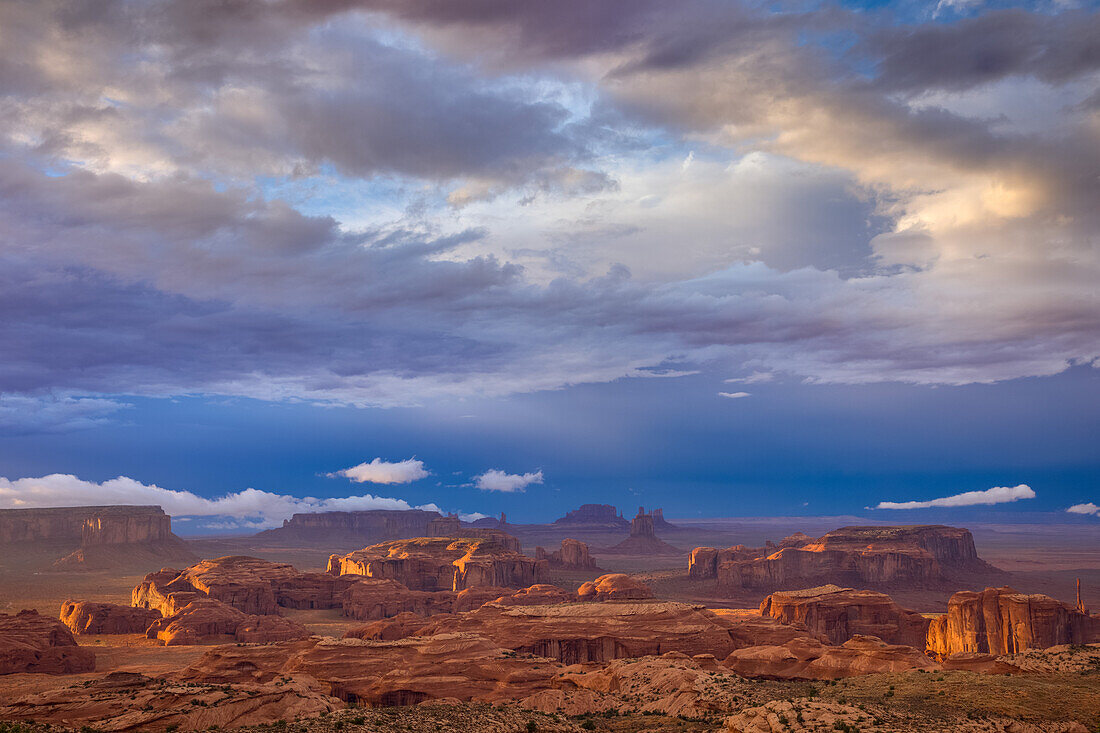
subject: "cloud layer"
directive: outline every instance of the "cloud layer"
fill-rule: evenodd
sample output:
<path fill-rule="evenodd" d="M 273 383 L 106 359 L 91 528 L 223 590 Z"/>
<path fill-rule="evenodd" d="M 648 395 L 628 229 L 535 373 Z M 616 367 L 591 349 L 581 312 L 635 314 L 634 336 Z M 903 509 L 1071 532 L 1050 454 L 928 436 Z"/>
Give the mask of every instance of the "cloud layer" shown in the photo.
<path fill-rule="evenodd" d="M 533 473 L 517 474 L 511 474 L 495 469 L 491 469 L 474 478 L 474 485 L 479 489 L 486 491 L 492 491 L 510 493 L 524 491 L 527 486 L 534 484 L 542 484 L 544 478 L 541 470 Z"/>
<path fill-rule="evenodd" d="M 172 517 L 215 517 L 204 526 L 215 529 L 249 528 L 260 529 L 277 526 L 296 513 L 382 509 L 395 510 L 420 509 L 441 511 L 435 504 L 413 506 L 404 500 L 367 494 L 336 498 L 321 499 L 310 497 L 301 498 L 249 488 L 212 499 L 199 496 L 189 491 L 166 489 L 123 476 L 99 483 L 82 480 L 73 475 L 52 474 L 42 477 L 11 480 L 0 477 L 0 508 L 29 508 L 67 506 L 124 505 L 159 505 Z"/>
<path fill-rule="evenodd" d="M 979 491 L 972 491 L 925 501 L 915 501 L 895 502 L 883 501 L 876 505 L 874 509 L 893 509 L 898 510 L 931 508 L 936 507 L 957 507 L 983 505 L 991 505 L 1014 502 L 1019 500 L 1035 498 L 1036 492 L 1023 483 L 1014 487 L 996 487 Z"/>
<path fill-rule="evenodd" d="M 412 458 L 397 462 L 388 462 L 376 457 L 369 463 L 365 462 L 352 467 L 341 470 L 329 475 L 345 477 L 357 483 L 394 484 L 401 484 L 413 482 L 431 475 L 422 461 Z"/>
<path fill-rule="evenodd" d="M 85 7 L 45 0 L 0 5 L 0 294 L 0 423 L 14 430 L 74 429 L 124 415 L 125 396 L 231 395 L 365 406 L 423 404 L 702 369 L 841 383 L 893 381 L 950 385 L 1047 375 L 1100 359 L 1100 254 L 1097 249 L 1100 149 L 1096 10 L 969 7 L 947 20 L 896 11 L 809 5 L 778 12 L 750 3 L 451 3 L 375 0 L 210 3 L 106 0 Z"/>
<path fill-rule="evenodd" d="M 1100 516 L 1100 506 L 1092 502 L 1088 502 L 1071 506 L 1065 510 L 1070 513 L 1077 514 L 1097 516 Z"/>

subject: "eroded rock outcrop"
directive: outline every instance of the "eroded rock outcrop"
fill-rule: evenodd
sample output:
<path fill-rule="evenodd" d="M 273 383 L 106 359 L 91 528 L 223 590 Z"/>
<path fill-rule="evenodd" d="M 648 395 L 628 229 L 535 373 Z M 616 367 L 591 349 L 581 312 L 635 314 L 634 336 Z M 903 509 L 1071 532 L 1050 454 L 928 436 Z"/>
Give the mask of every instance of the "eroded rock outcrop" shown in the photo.
<path fill-rule="evenodd" d="M 562 540 L 560 549 L 552 552 L 547 551 L 541 547 L 536 547 L 536 560 L 547 560 L 551 567 L 569 570 L 591 570 L 598 569 L 594 558 L 592 558 L 587 544 L 573 539 L 567 538 Z"/>
<path fill-rule="evenodd" d="M 900 607 L 887 594 L 866 590 L 857 590 L 829 585 L 805 590 L 775 592 L 768 596 L 760 606 L 761 614 L 787 624 L 800 625 L 838 645 L 857 635 L 878 637 L 890 644 L 901 644 L 923 649 L 930 621 L 920 614 Z"/>
<path fill-rule="evenodd" d="M 334 555 L 329 558 L 328 572 L 335 576 L 355 575 L 394 580 L 413 590 L 432 591 L 445 590 L 458 591 L 479 586 L 522 587 L 543 582 L 547 564 L 522 555 L 490 538 L 422 538 L 377 544 L 342 556 Z"/>
<path fill-rule="evenodd" d="M 72 633 L 58 620 L 42 616 L 33 610 L 25 610 L 13 615 L 0 613 L 0 674 L 29 673 L 64 674 L 94 671 L 95 656 L 92 650 L 78 645 Z"/>
<path fill-rule="evenodd" d="M 498 646 L 518 652 L 553 658 L 567 663 L 606 662 L 621 658 L 663 654 L 669 651 L 677 651 L 690 655 L 707 653 L 724 656 L 736 647 L 729 633 L 730 624 L 702 606 L 671 602 L 632 603 L 628 602 L 608 602 L 525 606 L 505 606 L 491 602 L 472 612 L 432 618 L 424 625 L 407 627 L 409 632 L 419 636 L 455 633 L 473 633 L 488 639 Z M 381 638 L 392 635 L 381 625 L 372 628 L 373 633 Z"/>
<path fill-rule="evenodd" d="M 800 535 L 789 537 L 778 545 L 768 545 L 762 548 L 747 548 L 741 545 L 721 550 L 713 548 L 695 548 L 689 561 L 689 576 L 695 579 L 716 579 L 720 588 L 797 589 L 831 583 L 856 586 L 881 585 L 938 586 L 955 577 L 971 575 L 986 576 L 1000 572 L 978 558 L 970 532 L 964 529 L 935 525 L 897 527 L 845 527 L 815 539 Z"/>
<path fill-rule="evenodd" d="M 601 552 L 613 554 L 654 555 L 682 555 L 683 551 L 659 539 L 655 533 L 655 512 L 646 512 L 643 507 L 639 507 L 638 513 L 631 522 L 629 537 L 621 542 Z M 661 518 L 663 523 L 663 512 Z"/>
<path fill-rule="evenodd" d="M 109 603 L 67 600 L 62 604 L 59 618 L 75 635 L 118 634 L 143 634 L 152 623 L 161 617 L 161 611 Z"/>
<path fill-rule="evenodd" d="M 318 689 L 294 680 L 276 685 L 205 685 L 151 677 L 132 672 L 114 672 L 81 686 L 77 695 L 72 688 L 55 689 L 0 703 L 0 719 L 29 721 L 60 726 L 65 729 L 85 728 L 108 731 L 145 731 L 229 729 L 317 715 L 343 707 L 343 703 Z"/>
<path fill-rule="evenodd" d="M 146 631 L 147 638 L 155 639 L 166 646 L 237 642 L 264 643 L 306 638 L 312 634 L 300 624 L 279 616 L 246 614 L 231 606 L 210 598 L 201 598 L 190 603 L 174 615 L 155 620 Z"/>
<path fill-rule="evenodd" d="M 839 646 L 827 645 L 813 639 L 795 639 L 778 646 L 752 646 L 733 651 L 724 661 L 725 665 L 741 676 L 778 679 L 827 680 L 876 673 L 905 671 L 911 669 L 939 669 L 939 665 L 913 647 L 901 645 L 889 645 L 877 638 L 856 636 Z"/>
<path fill-rule="evenodd" d="M 941 657 L 962 652 L 1009 654 L 1064 644 L 1083 644 L 1100 642 L 1100 617 L 1090 616 L 1070 605 L 1041 594 L 1021 594 L 1009 587 L 987 588 L 981 592 L 963 591 L 954 594 L 949 601 L 947 614 L 932 620 L 927 637 L 927 650 Z"/>
<path fill-rule="evenodd" d="M 353 584 L 343 593 L 343 615 L 358 620 L 375 620 L 393 617 L 405 612 L 425 616 L 453 612 L 456 594 L 450 591 L 426 591 L 412 590 L 395 580 L 380 578 L 365 578 L 359 582 Z"/>
<path fill-rule="evenodd" d="M 132 606 L 156 609 L 166 616 L 174 614 L 194 600 L 205 597 L 221 601 L 245 613 L 264 615 L 276 614 L 278 607 L 305 609 L 340 608 L 344 591 L 356 580 L 352 578 L 338 578 L 326 573 L 302 573 L 289 564 L 272 562 L 245 556 L 226 556 L 197 563 L 181 571 L 169 568 L 148 574 L 132 593 Z"/>
<path fill-rule="evenodd" d="M 602 504 L 584 504 L 577 509 L 569 511 L 562 517 L 552 523 L 557 526 L 625 529 L 630 526 L 630 522 L 623 517 L 614 506 Z"/>
<path fill-rule="evenodd" d="M 651 598 L 653 594 L 649 586 L 643 582 L 627 574 L 619 573 L 611 573 L 598 577 L 593 581 L 589 581 L 581 585 L 577 593 L 578 599 L 584 601 L 610 601 L 639 600 Z"/>

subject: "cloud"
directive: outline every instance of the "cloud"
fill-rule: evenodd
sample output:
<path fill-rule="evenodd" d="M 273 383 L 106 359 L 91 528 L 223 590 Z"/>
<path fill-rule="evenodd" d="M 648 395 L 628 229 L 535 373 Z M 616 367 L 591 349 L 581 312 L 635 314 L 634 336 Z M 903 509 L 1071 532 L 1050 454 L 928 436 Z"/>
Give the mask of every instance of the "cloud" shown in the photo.
<path fill-rule="evenodd" d="M 343 469 L 328 475 L 330 477 L 342 476 L 358 483 L 395 484 L 409 483 L 431 475 L 422 461 L 412 458 L 397 462 L 388 462 L 376 457 L 369 463 L 365 462 L 349 468 Z"/>
<path fill-rule="evenodd" d="M 1100 506 L 1092 502 L 1077 504 L 1069 507 L 1065 510 L 1070 513 L 1096 516 L 1100 516 Z"/>
<path fill-rule="evenodd" d="M 1036 493 L 1028 485 L 1021 484 L 1014 487 L 996 487 L 985 490 L 965 492 L 960 494 L 924 501 L 889 502 L 883 501 L 872 508 L 879 509 L 917 509 L 937 507 L 954 507 L 984 505 L 991 505 L 1014 502 L 1021 499 L 1030 499 L 1035 497 Z"/>
<path fill-rule="evenodd" d="M 751 393 L 745 392 L 719 392 L 718 395 L 726 398 L 733 399 L 738 399 L 742 398 L 749 397 Z"/>
<path fill-rule="evenodd" d="M 475 478 L 475 486 L 480 489 L 486 491 L 513 492 L 522 492 L 530 484 L 543 484 L 543 474 L 541 470 L 533 473 L 517 474 L 511 474 L 495 469 L 491 469 Z"/>
<path fill-rule="evenodd" d="M 169 515 L 217 517 L 216 523 L 224 523 L 234 518 L 233 527 L 263 528 L 276 526 L 295 513 L 309 513 L 329 511 L 353 511 L 377 509 L 398 510 L 418 509 L 441 511 L 435 504 L 413 506 L 404 500 L 367 494 L 334 498 L 297 497 L 249 488 L 214 498 L 201 497 L 188 491 L 166 489 L 122 476 L 99 483 L 82 480 L 73 475 L 52 474 L 42 477 L 11 480 L 0 477 L 0 508 L 28 508 L 101 505 L 160 505 Z"/>

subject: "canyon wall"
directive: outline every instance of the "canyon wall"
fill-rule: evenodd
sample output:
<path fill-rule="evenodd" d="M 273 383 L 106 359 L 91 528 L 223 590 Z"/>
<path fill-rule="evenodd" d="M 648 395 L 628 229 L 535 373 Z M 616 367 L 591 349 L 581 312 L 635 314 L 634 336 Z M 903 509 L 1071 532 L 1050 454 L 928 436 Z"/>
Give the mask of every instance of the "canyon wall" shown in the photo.
<path fill-rule="evenodd" d="M 159 506 L 89 506 L 33 509 L 12 509 L 0 510 L 0 544 L 46 542 L 70 542 L 74 545 L 94 545 L 142 543 L 172 539 L 170 518 Z"/>

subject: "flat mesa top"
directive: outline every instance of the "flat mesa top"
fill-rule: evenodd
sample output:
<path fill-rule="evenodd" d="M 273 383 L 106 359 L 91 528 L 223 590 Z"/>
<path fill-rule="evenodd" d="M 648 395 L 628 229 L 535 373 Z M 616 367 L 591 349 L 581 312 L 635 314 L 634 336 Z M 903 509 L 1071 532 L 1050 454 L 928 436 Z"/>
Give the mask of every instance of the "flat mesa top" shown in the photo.
<path fill-rule="evenodd" d="M 85 513 L 104 514 L 115 513 L 119 514 L 150 513 L 163 514 L 164 510 L 159 505 L 110 505 L 106 506 L 85 506 L 26 508 L 20 508 L 0 509 L 0 516 L 23 514 L 55 514 L 59 515 L 77 513 Z"/>

